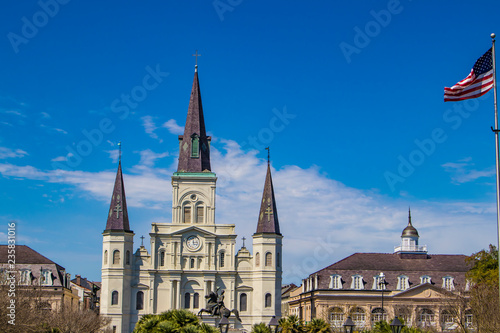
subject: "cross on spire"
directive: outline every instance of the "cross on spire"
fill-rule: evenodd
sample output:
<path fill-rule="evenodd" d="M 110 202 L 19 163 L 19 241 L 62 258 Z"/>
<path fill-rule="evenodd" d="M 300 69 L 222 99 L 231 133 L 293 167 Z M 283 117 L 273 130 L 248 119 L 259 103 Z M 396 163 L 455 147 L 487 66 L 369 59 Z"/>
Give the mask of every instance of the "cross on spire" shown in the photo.
<path fill-rule="evenodd" d="M 118 201 L 114 210 L 116 213 L 116 218 L 119 218 L 119 212 L 122 212 L 122 210 L 119 202 Z"/>
<path fill-rule="evenodd" d="M 119 148 L 119 162 L 121 162 L 122 151 L 121 146 L 122 145 L 121 142 L 121 141 L 117 144 Z"/>
<path fill-rule="evenodd" d="M 143 247 L 143 241 L 145 237 L 143 236 L 140 237 L 141 241 L 141 247 Z"/>
<path fill-rule="evenodd" d="M 270 217 L 272 213 L 273 215 L 273 212 L 271 208 L 271 205 L 269 204 L 265 212 L 265 213 L 268 217 L 268 222 L 270 222 Z"/>
<path fill-rule="evenodd" d="M 196 50 L 195 54 L 191 55 L 194 56 L 195 56 L 195 69 L 196 71 L 198 66 L 197 64 L 197 60 L 200 55 L 201 57 L 201 54 L 198 54 L 198 50 Z"/>
<path fill-rule="evenodd" d="M 266 149 L 268 154 L 267 153 L 268 157 L 267 155 L 268 165 L 270 164 L 270 148 L 269 146 L 264 149 Z"/>
<path fill-rule="evenodd" d="M 245 248 L 245 242 L 246 238 L 244 237 L 242 237 L 243 245 L 242 247 Z"/>

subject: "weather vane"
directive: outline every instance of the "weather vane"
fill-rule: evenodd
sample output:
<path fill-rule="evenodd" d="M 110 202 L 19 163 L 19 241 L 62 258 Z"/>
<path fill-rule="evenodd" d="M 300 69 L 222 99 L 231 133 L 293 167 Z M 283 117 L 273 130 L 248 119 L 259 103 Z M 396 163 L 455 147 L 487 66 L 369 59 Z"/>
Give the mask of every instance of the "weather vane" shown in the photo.
<path fill-rule="evenodd" d="M 267 158 L 268 162 L 268 166 L 270 163 L 270 147 L 269 146 L 265 148 L 267 150 L 268 154 Z"/>

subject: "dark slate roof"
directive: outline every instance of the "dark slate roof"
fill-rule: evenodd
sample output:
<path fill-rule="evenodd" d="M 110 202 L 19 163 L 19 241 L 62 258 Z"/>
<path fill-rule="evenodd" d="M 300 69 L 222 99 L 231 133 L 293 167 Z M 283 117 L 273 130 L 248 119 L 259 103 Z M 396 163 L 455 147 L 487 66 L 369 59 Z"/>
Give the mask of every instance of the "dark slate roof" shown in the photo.
<path fill-rule="evenodd" d="M 362 275 L 365 282 L 365 289 L 371 289 L 374 276 L 384 273 L 387 283 L 388 281 L 387 289 L 392 290 L 396 289 L 398 275 L 407 275 L 411 284 L 416 285 L 420 283 L 420 277 L 424 275 L 429 275 L 433 283 L 441 285 L 443 277 L 450 276 L 454 278 L 455 284 L 461 286 L 462 290 L 465 286 L 465 274 L 470 268 L 464 260 L 468 257 L 464 255 L 453 255 L 425 254 L 413 256 L 406 256 L 398 254 L 372 253 L 356 253 L 310 275 L 312 276 L 318 275 L 318 289 L 328 289 L 331 275 L 336 274 L 341 275 L 344 282 L 344 289 L 349 289 L 352 276 L 358 274 Z"/>
<path fill-rule="evenodd" d="M 29 247 L 25 245 L 16 245 L 15 250 L 15 258 L 16 264 L 52 264 L 57 265 L 56 263 L 37 252 Z M 0 245 L 0 263 L 8 263 L 8 245 Z"/>
<path fill-rule="evenodd" d="M 279 226 L 278 215 L 276 205 L 270 167 L 270 164 L 268 163 L 267 173 L 265 182 L 264 187 L 261 205 L 256 233 L 269 233 L 281 235 Z"/>
<path fill-rule="evenodd" d="M 180 146 L 178 168 L 177 172 L 202 172 L 211 171 L 210 160 L 210 137 L 207 137 L 206 132 L 202 104 L 201 95 L 198 78 L 198 73 L 196 69 L 194 76 L 187 117 L 183 135 L 179 136 Z M 196 134 L 199 138 L 199 157 L 192 157 L 191 153 L 192 147 L 192 138 Z"/>
<path fill-rule="evenodd" d="M 121 160 L 119 163 L 116 177 L 107 220 L 106 230 L 119 230 L 130 231 L 125 192 L 121 164 Z"/>

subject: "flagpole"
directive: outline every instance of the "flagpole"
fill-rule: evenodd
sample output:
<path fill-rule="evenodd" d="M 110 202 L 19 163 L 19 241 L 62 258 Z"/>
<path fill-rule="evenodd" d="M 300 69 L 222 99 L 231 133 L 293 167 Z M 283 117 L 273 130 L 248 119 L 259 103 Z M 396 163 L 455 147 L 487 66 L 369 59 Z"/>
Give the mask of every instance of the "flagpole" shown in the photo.
<path fill-rule="evenodd" d="M 496 72 L 495 49 L 495 39 L 496 35 L 493 33 L 491 34 L 492 42 L 492 56 L 493 78 L 494 104 L 495 127 L 494 131 L 495 135 L 496 155 L 496 192 L 497 206 L 497 244 L 498 242 L 497 250 L 500 250 L 500 166 L 499 157 L 500 153 L 499 148 L 499 136 L 498 119 L 497 100 L 496 77 Z M 499 271 L 499 303 L 500 301 L 500 269 Z"/>

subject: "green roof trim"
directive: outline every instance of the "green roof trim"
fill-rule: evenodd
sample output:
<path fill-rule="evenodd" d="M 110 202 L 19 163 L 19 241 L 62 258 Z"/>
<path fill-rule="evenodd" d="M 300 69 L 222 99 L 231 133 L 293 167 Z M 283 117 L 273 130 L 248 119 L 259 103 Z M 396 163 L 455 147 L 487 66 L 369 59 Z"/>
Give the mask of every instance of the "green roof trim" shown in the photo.
<path fill-rule="evenodd" d="M 212 178 L 216 177 L 216 174 L 212 172 L 174 172 L 173 175 L 174 176 L 190 177 L 197 178 L 201 177 L 206 178 Z"/>

